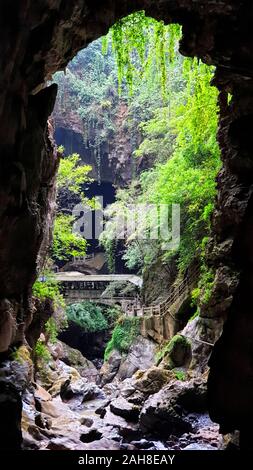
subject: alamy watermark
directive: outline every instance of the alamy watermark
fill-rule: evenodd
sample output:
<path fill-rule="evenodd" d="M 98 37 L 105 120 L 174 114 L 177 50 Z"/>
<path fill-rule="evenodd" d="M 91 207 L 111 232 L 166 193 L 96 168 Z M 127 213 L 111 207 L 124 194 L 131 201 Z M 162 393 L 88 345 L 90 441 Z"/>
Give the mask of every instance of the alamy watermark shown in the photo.
<path fill-rule="evenodd" d="M 73 232 L 78 234 L 88 240 L 96 239 L 100 239 L 105 229 L 106 231 L 106 237 L 110 239 L 121 240 L 162 240 L 162 249 L 167 250 L 173 250 L 179 248 L 180 238 L 180 204 L 174 204 L 170 205 L 164 204 L 129 204 L 121 208 L 121 210 L 117 209 L 115 205 L 108 206 L 103 210 L 103 196 L 96 196 L 95 200 L 94 209 L 87 205 L 80 203 L 73 208 L 72 214 L 75 220 L 73 227 Z"/>

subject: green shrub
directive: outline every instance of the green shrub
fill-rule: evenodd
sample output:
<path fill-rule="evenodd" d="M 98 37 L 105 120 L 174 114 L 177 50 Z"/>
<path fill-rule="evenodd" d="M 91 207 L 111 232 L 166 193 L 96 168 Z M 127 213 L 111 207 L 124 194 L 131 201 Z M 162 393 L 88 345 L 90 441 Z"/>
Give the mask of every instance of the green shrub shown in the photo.
<path fill-rule="evenodd" d="M 200 298 L 201 303 L 208 303 L 211 297 L 214 284 L 214 282 L 215 274 L 213 270 L 209 268 L 205 265 L 203 265 L 199 283 L 199 287 L 201 291 Z"/>
<path fill-rule="evenodd" d="M 173 372 L 176 378 L 181 381 L 185 381 L 186 377 L 186 375 L 184 371 L 177 370 L 173 370 Z"/>
<path fill-rule="evenodd" d="M 46 270 L 41 273 L 40 278 L 37 279 L 33 286 L 33 296 L 41 300 L 49 299 L 53 300 L 55 308 L 60 307 L 65 308 L 65 302 L 60 290 L 59 284 L 56 279 L 53 272 L 49 270 Z"/>
<path fill-rule="evenodd" d="M 57 342 L 58 332 L 57 324 L 54 318 L 51 317 L 46 323 L 45 326 L 45 330 L 49 338 L 49 341 L 53 344 L 55 344 Z"/>
<path fill-rule="evenodd" d="M 113 350 L 117 350 L 121 353 L 127 353 L 135 338 L 139 335 L 140 331 L 140 318 L 134 317 L 127 318 L 121 317 L 118 321 L 113 331 L 112 336 L 106 347 L 104 358 L 106 362 Z"/>
<path fill-rule="evenodd" d="M 102 309 L 94 303 L 87 301 L 79 303 L 73 304 L 67 307 L 66 311 L 68 320 L 73 322 L 79 325 L 84 331 L 89 332 L 93 332 L 106 330 L 108 327 L 108 322 L 103 313 Z"/>
<path fill-rule="evenodd" d="M 117 306 L 107 307 L 103 307 L 103 313 L 108 323 L 108 327 L 111 328 L 115 326 L 115 324 L 119 318 L 122 313 L 120 307 L 116 305 Z"/>
<path fill-rule="evenodd" d="M 51 359 L 52 358 L 50 353 L 48 350 L 47 346 L 39 339 L 37 342 L 34 351 L 36 360 L 37 359 L 41 359 L 45 362 L 49 362 Z"/>

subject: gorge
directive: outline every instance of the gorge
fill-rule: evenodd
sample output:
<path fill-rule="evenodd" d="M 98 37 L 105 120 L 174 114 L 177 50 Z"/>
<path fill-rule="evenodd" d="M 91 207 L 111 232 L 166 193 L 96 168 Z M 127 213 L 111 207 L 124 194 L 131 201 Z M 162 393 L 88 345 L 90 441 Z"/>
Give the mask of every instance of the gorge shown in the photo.
<path fill-rule="evenodd" d="M 0 449 L 144 449 L 226 448 L 252 449 L 251 417 L 253 412 L 252 391 L 252 210 L 252 71 L 252 6 L 249 0 L 157 0 L 114 1 L 64 0 L 15 0 L 11 8 L 7 0 L 0 2 L 1 39 L 0 134 L 0 282 Z M 204 65 L 215 66 L 211 83 L 218 94 L 219 117 L 218 140 L 222 163 L 217 178 L 217 196 L 211 217 L 210 235 L 205 243 L 205 286 L 198 287 L 198 315 L 192 317 L 191 297 L 182 308 L 185 322 L 161 348 L 154 339 L 141 334 L 139 317 L 118 319 L 117 313 L 98 307 L 93 315 L 72 311 L 71 315 L 84 315 L 86 326 L 94 317 L 100 326 L 88 324 L 95 331 L 109 330 L 110 344 L 102 369 L 55 339 L 49 346 L 50 358 L 44 346 L 54 334 L 51 318 L 55 308 L 52 298 L 35 298 L 44 281 L 38 281 L 50 249 L 56 209 L 57 169 L 64 159 L 54 143 L 65 145 L 66 155 L 76 152 L 87 157 L 86 165 L 92 165 L 91 175 L 96 181 L 90 195 L 96 195 L 101 182 L 109 203 L 124 202 L 125 192 L 117 193 L 127 187 L 129 195 L 143 196 L 145 187 L 156 188 L 156 175 L 132 189 L 133 172 L 138 179 L 144 170 L 157 168 L 154 161 L 143 156 L 138 160 L 132 158 L 132 152 L 143 144 L 143 134 L 134 131 L 134 148 L 126 127 L 126 102 L 115 105 L 116 94 L 112 95 L 116 132 L 112 138 L 109 127 L 95 161 L 82 138 L 84 132 L 72 101 L 65 115 L 59 110 L 60 94 L 56 105 L 57 85 L 51 83 L 56 72 L 72 67 L 71 61 L 77 53 L 102 36 L 121 19 L 142 10 L 150 17 L 168 24 L 182 25 L 180 51 L 183 56 L 200 59 Z M 187 272 L 195 267 L 194 256 L 179 274 L 177 259 L 170 259 L 161 264 L 159 257 L 154 256 L 151 268 L 144 269 L 141 302 L 148 306 L 156 306 L 166 300 L 169 289 L 187 277 Z M 165 189 L 172 179 L 171 161 L 158 181 Z M 204 193 L 215 168 L 207 167 L 198 189 Z M 71 258 L 61 260 L 62 254 L 54 236 L 60 270 Z M 134 250 L 129 251 L 127 272 L 135 271 L 131 264 Z M 132 341 L 119 350 L 126 331 Z M 102 118 L 108 115 L 108 102 L 102 102 Z M 193 212 L 198 210 L 197 198 L 188 205 Z M 123 255 L 120 247 L 118 271 L 122 272 Z M 89 175 L 89 170 L 83 176 L 86 188 Z M 54 280 L 50 280 L 50 293 L 55 289 Z M 87 249 L 84 240 L 79 246 L 80 251 Z M 163 149 L 158 132 L 156 144 Z M 193 166 L 196 175 L 199 162 L 194 161 Z M 118 286 L 117 296 L 127 287 Z M 218 425 L 225 438 L 218 437 Z M 55 123 L 50 119 L 55 108 Z M 182 166 L 182 175 L 187 176 L 186 168 Z M 67 220 L 61 217 L 58 228 Z M 182 250 L 181 267 L 186 256 Z M 64 324 L 61 314 L 56 321 Z M 90 137 L 89 145 L 97 147 Z M 192 236 L 192 252 L 196 240 Z"/>

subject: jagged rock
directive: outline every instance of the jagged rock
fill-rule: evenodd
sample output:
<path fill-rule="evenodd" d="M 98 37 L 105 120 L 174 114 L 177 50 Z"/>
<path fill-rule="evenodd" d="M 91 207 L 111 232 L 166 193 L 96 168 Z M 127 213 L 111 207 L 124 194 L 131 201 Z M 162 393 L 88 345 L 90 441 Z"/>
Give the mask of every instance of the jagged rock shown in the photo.
<path fill-rule="evenodd" d="M 137 423 L 133 423 L 127 420 L 120 416 L 113 414 L 108 408 L 103 419 L 103 422 L 105 426 L 110 426 L 114 428 L 117 428 L 121 436 L 125 438 L 131 440 L 140 438 L 139 433 L 139 428 Z"/>
<path fill-rule="evenodd" d="M 149 397 L 145 403 L 140 415 L 140 426 L 143 432 L 158 433 L 161 435 L 167 436 L 171 434 L 180 435 L 186 432 L 192 432 L 192 426 L 186 416 L 184 416 L 182 407 L 179 404 L 179 397 L 185 390 L 187 384 L 176 381 L 166 386 L 159 392 Z"/>
<path fill-rule="evenodd" d="M 89 443 L 94 441 L 99 440 L 102 438 L 102 433 L 96 428 L 90 428 L 92 429 L 88 429 L 81 434 L 80 437 L 81 442 L 85 443 Z"/>
<path fill-rule="evenodd" d="M 38 413 L 35 417 L 35 424 L 39 427 L 43 429 L 50 429 L 52 426 L 52 421 L 48 416 L 43 414 L 44 413 Z"/>
<path fill-rule="evenodd" d="M 80 424 L 85 426 L 89 427 L 89 428 L 93 426 L 94 422 L 94 420 L 93 419 L 89 417 L 84 416 L 80 418 Z"/>
<path fill-rule="evenodd" d="M 104 402 L 102 406 L 100 406 L 95 410 L 95 414 L 96 414 L 102 418 L 104 418 L 105 414 L 106 414 L 108 405 L 110 404 L 111 400 L 109 399 Z"/>
<path fill-rule="evenodd" d="M 191 360 L 191 344 L 189 340 L 182 334 L 176 334 L 170 341 L 167 347 L 166 346 L 166 351 L 160 366 L 171 369 L 178 367 L 184 366 L 188 366 Z"/>
<path fill-rule="evenodd" d="M 153 303 L 157 303 L 158 298 L 161 302 L 167 298 L 168 286 L 171 286 L 175 280 L 177 275 L 176 257 L 170 260 L 167 266 L 163 261 L 159 259 L 154 262 L 151 266 L 144 270 L 143 277 L 143 286 L 142 290 L 143 294 L 143 300 L 145 305 L 149 305 Z"/>
<path fill-rule="evenodd" d="M 189 411 L 203 412 L 203 411 L 207 410 L 208 403 L 207 400 L 207 384 L 205 380 L 200 377 L 192 380 L 188 382 L 183 382 L 184 386 L 182 391 L 178 394 L 178 402 L 180 406 Z"/>
<path fill-rule="evenodd" d="M 121 363 L 122 357 L 122 356 L 117 350 L 113 350 L 108 359 L 103 365 L 100 371 L 100 380 L 101 386 L 102 386 L 112 381 L 115 377 L 119 369 Z"/>
<path fill-rule="evenodd" d="M 49 387 L 48 392 L 54 397 L 60 394 L 61 388 L 64 383 L 68 380 L 70 381 L 72 386 L 75 382 L 79 384 L 79 386 L 84 383 L 84 379 L 82 379 L 80 375 L 76 369 L 72 367 L 68 366 L 58 359 L 55 364 L 55 370 L 52 375 L 52 379 L 54 379 L 54 380 L 51 387 Z"/>
<path fill-rule="evenodd" d="M 36 384 L 35 383 L 36 387 L 34 393 L 34 398 L 41 401 L 51 401 L 52 399 L 52 398 L 51 394 L 41 387 L 40 385 Z"/>
<path fill-rule="evenodd" d="M 58 450 L 56 451 L 65 450 L 85 450 L 86 448 L 81 442 L 76 439 L 74 439 L 70 437 L 58 437 L 60 438 L 55 438 L 51 439 L 46 448 L 46 449 L 51 450 Z"/>
<path fill-rule="evenodd" d="M 171 379 L 175 380 L 175 376 L 172 372 L 163 370 L 157 367 L 153 367 L 145 371 L 140 371 L 136 372 L 134 376 L 130 379 L 126 379 L 122 384 L 120 391 L 120 396 L 127 399 L 128 402 L 133 405 L 139 406 L 143 405 L 148 396 L 157 392 Z"/>
<path fill-rule="evenodd" d="M 174 374 L 168 371 L 159 368 L 154 366 L 143 373 L 136 373 L 134 378 L 135 380 L 133 387 L 146 395 L 150 395 L 156 393 L 169 381 L 175 379 Z"/>
<path fill-rule="evenodd" d="M 85 402 L 96 398 L 100 398 L 104 399 L 105 397 L 104 393 L 103 392 L 99 387 L 94 384 L 87 384 L 84 389 L 83 397 L 82 398 L 82 402 Z"/>
<path fill-rule="evenodd" d="M 119 380 L 123 380 L 127 378 L 132 377 L 134 373 L 138 370 L 144 370 L 149 368 L 154 365 L 155 359 L 155 352 L 156 346 L 154 342 L 142 336 L 138 336 L 133 343 L 130 348 L 129 352 L 126 357 L 121 363 L 116 377 Z"/>
<path fill-rule="evenodd" d="M 116 440 L 112 440 L 105 438 L 101 439 L 101 440 L 93 442 L 89 444 L 85 445 L 85 449 L 88 450 L 99 450 L 97 451 L 104 450 L 110 451 L 113 450 L 120 450 L 121 448 L 120 443 L 115 441 Z"/>
<path fill-rule="evenodd" d="M 129 421 L 137 421 L 140 411 L 140 407 L 136 406 L 137 405 L 132 404 L 123 398 L 121 397 L 114 400 L 112 401 L 110 405 L 110 409 L 114 414 L 122 417 Z"/>
<path fill-rule="evenodd" d="M 55 359 L 59 359 L 67 365 L 73 367 L 79 372 L 80 376 L 95 382 L 98 376 L 98 371 L 92 362 L 85 358 L 80 351 L 69 346 L 62 342 L 58 341 L 56 345 L 51 345 L 50 349 L 55 356 Z"/>
<path fill-rule="evenodd" d="M 17 312 L 17 305 L 14 305 L 6 299 L 2 299 L 4 300 L 0 300 L 0 352 L 8 351 L 7 350 L 14 340 L 16 335 L 17 327 L 15 319 Z"/>

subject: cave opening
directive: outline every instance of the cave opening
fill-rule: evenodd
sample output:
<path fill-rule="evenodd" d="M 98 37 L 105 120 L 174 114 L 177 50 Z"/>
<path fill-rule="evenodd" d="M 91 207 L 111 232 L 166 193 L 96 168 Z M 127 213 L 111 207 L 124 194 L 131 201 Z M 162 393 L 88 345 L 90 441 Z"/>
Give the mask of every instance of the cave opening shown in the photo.
<path fill-rule="evenodd" d="M 250 449 L 252 442 L 248 424 L 252 415 L 252 370 L 250 334 L 251 330 L 252 252 L 249 241 L 252 229 L 248 210 L 251 205 L 252 181 L 251 135 L 249 130 L 252 119 L 252 49 L 251 32 L 252 2 L 207 1 L 185 2 L 180 0 L 149 2 L 139 0 L 133 4 L 138 8 L 146 8 L 148 14 L 167 23 L 177 22 L 183 25 L 182 51 L 186 56 L 199 58 L 216 67 L 213 83 L 218 87 L 220 113 L 218 138 L 222 155 L 222 167 L 218 177 L 218 191 L 212 223 L 211 239 L 207 245 L 208 255 L 208 266 L 212 271 L 213 278 L 207 276 L 207 294 L 200 306 L 198 330 L 206 342 L 216 343 L 210 364 L 211 370 L 208 383 L 209 411 L 224 433 L 242 430 L 242 446 Z M 44 81 L 49 80 L 57 70 L 64 69 L 75 54 L 90 42 L 103 35 L 114 22 L 132 12 L 132 2 L 96 2 L 93 8 L 90 2 L 54 2 L 50 0 L 31 7 L 20 2 L 15 3 L 16 15 L 11 15 L 5 1 L 0 7 L 3 36 L 3 58 L 8 50 L 8 59 L 1 62 L 1 147 L 0 177 L 1 181 L 0 268 L 1 351 L 7 351 L 25 342 L 27 329 L 32 336 L 34 324 L 43 324 L 43 312 L 33 304 L 32 286 L 43 265 L 52 230 L 56 172 L 58 164 L 52 138 L 52 127 L 45 123 L 53 108 L 56 92 L 55 86 L 43 88 Z M 0 428 L 2 448 L 11 447 L 20 447 L 21 395 L 23 385 L 14 376 L 13 387 L 9 387 L 10 377 L 5 381 L 6 367 L 1 382 L 1 411 L 5 417 L 5 403 L 10 404 L 9 396 L 14 397 L 9 420 L 2 420 Z M 159 266 L 153 275 L 163 285 L 168 281 Z M 151 289 L 146 290 L 152 302 L 152 295 L 157 296 Z M 195 322 L 195 317 L 189 326 L 188 335 Z M 237 444 L 231 441 L 231 448 Z M 224 320 L 227 325 L 223 332 Z"/>

